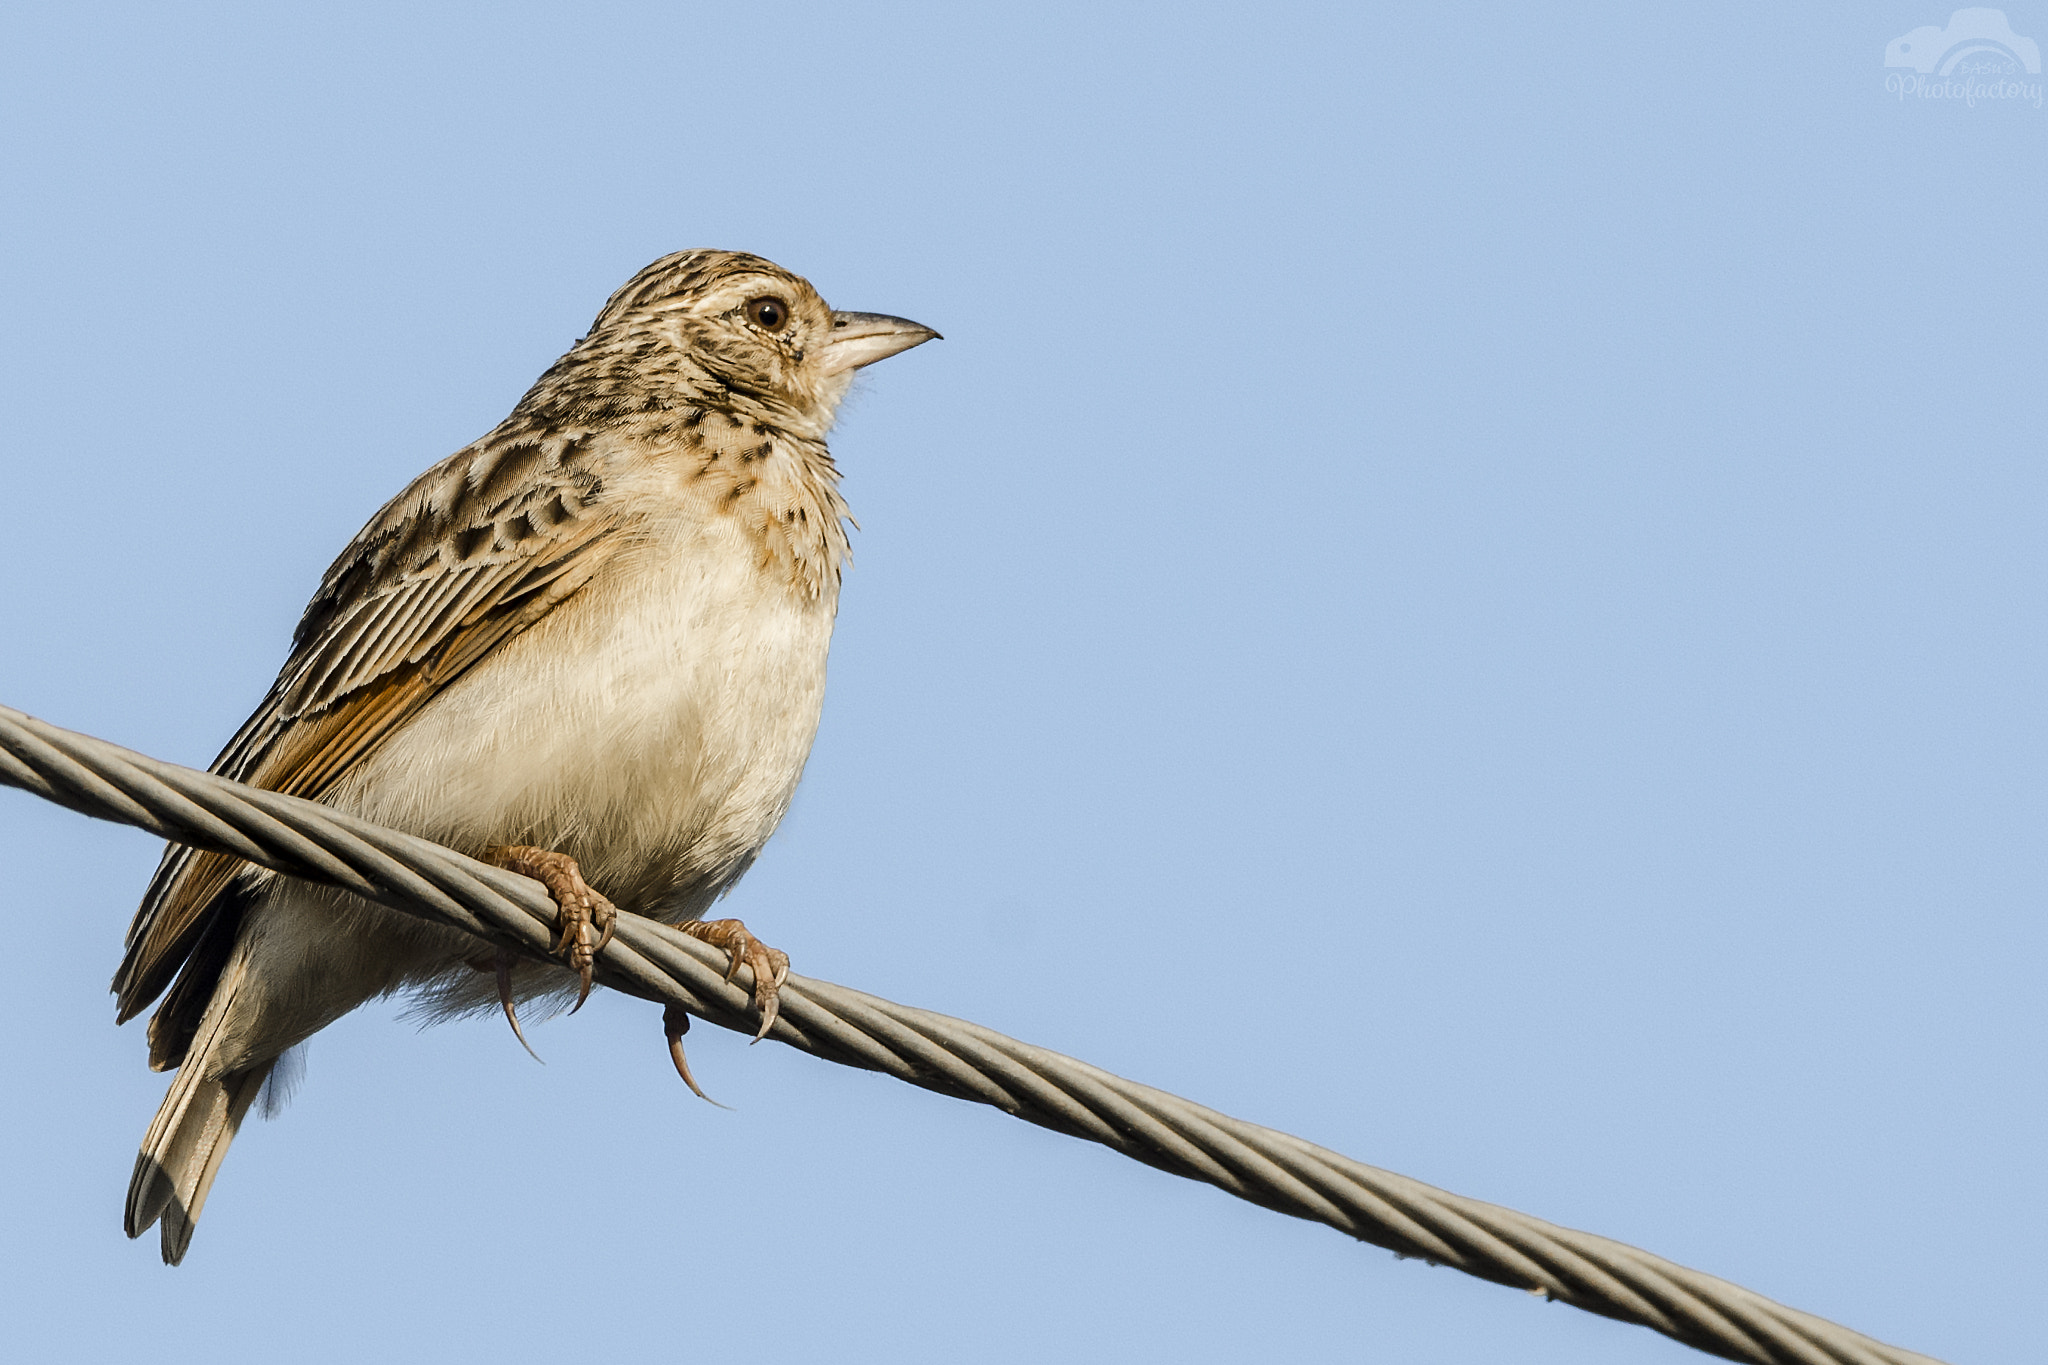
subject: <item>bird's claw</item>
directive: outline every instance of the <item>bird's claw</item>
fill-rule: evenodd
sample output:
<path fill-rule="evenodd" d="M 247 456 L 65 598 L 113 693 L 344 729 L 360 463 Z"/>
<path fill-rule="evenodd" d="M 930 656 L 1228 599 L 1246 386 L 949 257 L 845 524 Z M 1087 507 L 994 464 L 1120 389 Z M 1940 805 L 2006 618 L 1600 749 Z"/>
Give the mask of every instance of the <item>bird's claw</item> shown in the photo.
<path fill-rule="evenodd" d="M 542 882 L 558 909 L 558 936 L 550 951 L 563 959 L 579 980 L 579 994 L 571 1013 L 581 1009 L 592 988 L 595 957 L 612 939 L 618 913 L 610 901 L 585 882 L 576 861 L 568 855 L 529 846 L 490 846 L 483 853 L 484 860 Z"/>
<path fill-rule="evenodd" d="M 728 965 L 725 979 L 732 982 L 743 962 L 753 974 L 753 1004 L 762 1017 L 753 1041 L 758 1042 L 768 1034 L 779 1015 L 779 991 L 789 975 L 789 959 L 786 953 L 768 946 L 753 936 L 739 919 L 722 919 L 709 921 L 693 921 L 680 926 L 682 932 L 728 952 Z"/>
<path fill-rule="evenodd" d="M 518 957 L 509 950 L 500 948 L 493 955 L 468 960 L 468 965 L 480 972 L 495 975 L 498 995 L 503 1011 L 516 1038 L 534 1060 L 544 1063 L 525 1037 L 516 1013 L 511 985 L 511 969 Z"/>
<path fill-rule="evenodd" d="M 720 1108 L 729 1108 L 711 1099 L 696 1082 L 689 1067 L 681 1039 L 690 1027 L 690 1016 L 679 1006 L 670 1003 L 665 1009 L 663 1021 L 671 1058 L 680 1077 L 697 1097 Z"/>

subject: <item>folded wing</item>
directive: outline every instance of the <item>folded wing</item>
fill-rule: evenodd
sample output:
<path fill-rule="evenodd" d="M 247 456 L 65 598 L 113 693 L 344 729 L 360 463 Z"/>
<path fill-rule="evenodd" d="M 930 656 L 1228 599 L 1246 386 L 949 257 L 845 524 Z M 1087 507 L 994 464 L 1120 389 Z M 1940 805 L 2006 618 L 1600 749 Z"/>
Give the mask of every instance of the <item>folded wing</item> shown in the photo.
<path fill-rule="evenodd" d="M 528 628 L 587 584 L 622 543 L 600 479 L 591 468 L 588 433 L 537 435 L 498 433 L 429 470 L 379 513 L 328 571 L 295 633 L 293 652 L 266 698 L 214 763 L 211 770 L 256 786 L 317 799 L 392 732 L 493 649 Z M 113 983 L 121 1022 L 134 1017 L 170 985 L 171 994 L 150 1024 L 151 1066 L 161 1070 L 180 1064 L 229 952 L 244 904 L 236 879 L 247 865 L 232 856 L 174 845 L 167 851 L 128 933 L 124 959 Z"/>

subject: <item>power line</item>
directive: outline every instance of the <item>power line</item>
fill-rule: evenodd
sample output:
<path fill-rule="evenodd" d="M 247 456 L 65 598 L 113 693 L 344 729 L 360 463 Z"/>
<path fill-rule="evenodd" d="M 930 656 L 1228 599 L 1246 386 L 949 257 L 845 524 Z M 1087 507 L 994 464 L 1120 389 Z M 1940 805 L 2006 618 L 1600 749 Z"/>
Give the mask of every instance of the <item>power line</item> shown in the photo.
<path fill-rule="evenodd" d="M 923 1088 L 984 1104 L 1283 1213 L 1327 1224 L 1363 1241 L 1609 1317 L 1644 1325 L 1711 1355 L 1765 1365 L 1940 1365 L 1933 1358 L 1896 1348 L 1625 1244 L 1431 1187 L 961 1020 L 901 1005 L 824 981 L 791 975 L 781 990 L 781 1012 L 768 1037 L 830 1061 L 885 1073 Z M 0 706 L 0 780 L 91 816 L 137 826 L 165 838 L 233 854 L 281 872 L 336 886 L 547 962 L 557 911 L 539 884 L 440 846 L 307 801 L 153 759 Z M 727 983 L 725 953 L 646 918 L 621 914 L 612 942 L 597 956 L 598 981 L 749 1035 L 755 1031 L 749 972 Z"/>

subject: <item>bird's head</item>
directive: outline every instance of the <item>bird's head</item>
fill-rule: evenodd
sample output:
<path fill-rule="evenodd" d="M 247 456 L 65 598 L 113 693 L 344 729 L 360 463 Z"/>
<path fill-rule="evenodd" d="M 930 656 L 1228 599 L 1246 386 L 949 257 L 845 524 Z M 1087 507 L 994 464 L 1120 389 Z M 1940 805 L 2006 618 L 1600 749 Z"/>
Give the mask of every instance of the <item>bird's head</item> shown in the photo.
<path fill-rule="evenodd" d="M 807 280 L 756 255 L 699 248 L 671 254 L 645 267 L 611 297 L 586 336 L 563 362 L 575 363 L 583 405 L 595 398 L 659 405 L 702 401 L 746 410 L 802 435 L 823 436 L 857 369 L 940 336 L 930 327 L 889 315 L 832 310 Z M 595 382 L 603 397 L 585 387 Z"/>

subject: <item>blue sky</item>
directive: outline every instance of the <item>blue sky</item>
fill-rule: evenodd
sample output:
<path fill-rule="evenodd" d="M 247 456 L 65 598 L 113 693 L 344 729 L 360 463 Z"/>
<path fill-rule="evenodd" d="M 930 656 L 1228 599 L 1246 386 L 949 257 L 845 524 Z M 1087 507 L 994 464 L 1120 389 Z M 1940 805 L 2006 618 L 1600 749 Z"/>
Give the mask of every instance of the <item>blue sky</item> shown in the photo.
<path fill-rule="evenodd" d="M 2023 1361 L 2048 1334 L 2048 1057 L 2043 396 L 2047 109 L 1888 94 L 1884 48 L 1947 6 L 908 7 L 74 6 L 0 18 L 0 475 L 0 703 L 201 766 L 260 697 L 326 561 L 410 475 L 488 429 L 635 268 L 682 245 L 749 248 L 806 274 L 835 305 L 917 317 L 948 337 L 871 371 L 833 441 L 860 524 L 819 744 L 790 820 L 729 904 L 810 974 L 963 1016 L 1447 1188 L 1630 1241 L 1900 1344 L 1961 1362 Z M 119 1235 L 127 1169 L 163 1086 L 103 992 L 156 849 L 146 837 L 0 792 L 17 984 L 0 999 L 0 1157 L 10 1181 L 0 1345 L 24 1359 L 560 1360 L 566 1353 L 896 1361 L 1641 1362 L 1698 1358 L 1651 1334 L 1393 1257 L 996 1114 L 706 1029 L 692 1035 L 696 1073 L 732 1114 L 695 1102 L 668 1072 L 656 1010 L 612 995 L 533 1032 L 542 1068 L 493 1023 L 417 1030 L 373 1006 L 316 1038 L 298 1100 L 237 1142 L 184 1268 Z M 2048 5 L 2008 9 L 2013 30 L 2048 42 Z"/>

